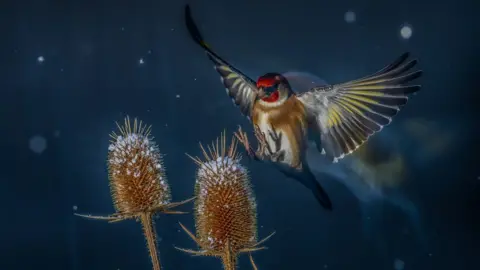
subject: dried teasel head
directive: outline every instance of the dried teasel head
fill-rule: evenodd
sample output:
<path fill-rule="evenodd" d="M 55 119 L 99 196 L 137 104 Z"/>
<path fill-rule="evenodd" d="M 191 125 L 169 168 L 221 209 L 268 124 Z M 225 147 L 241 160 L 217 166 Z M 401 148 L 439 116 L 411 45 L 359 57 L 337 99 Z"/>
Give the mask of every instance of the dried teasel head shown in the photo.
<path fill-rule="evenodd" d="M 212 251 L 219 252 L 224 251 L 228 242 L 233 253 L 237 252 L 242 249 L 256 243 L 257 239 L 257 226 L 256 203 L 247 170 L 240 163 L 240 157 L 236 151 L 236 141 L 233 139 L 227 152 L 225 134 L 220 141 L 217 138 L 216 145 L 208 146 L 209 155 L 202 146 L 205 160 L 195 159 L 199 166 L 196 177 L 195 196 L 195 216 L 197 236 L 203 246 L 207 247 Z"/>
<path fill-rule="evenodd" d="M 182 205 L 194 199 L 193 198 L 179 202 L 171 202 L 171 196 L 170 189 L 165 176 L 165 170 L 162 162 L 162 158 L 157 146 L 150 135 L 150 128 L 135 119 L 132 126 L 128 116 L 122 126 L 117 123 L 119 134 L 114 132 L 110 135 L 112 139 L 108 149 L 108 168 L 111 191 L 116 213 L 108 216 L 98 216 L 79 214 L 75 215 L 91 219 L 104 220 L 116 222 L 132 218 L 139 220 L 142 224 L 145 237 L 154 270 L 160 270 L 161 266 L 157 246 L 157 236 L 154 225 L 153 216 L 158 213 L 171 214 L 182 214 L 186 212 L 172 211 L 172 208 Z"/>
<path fill-rule="evenodd" d="M 113 132 L 111 135 L 112 140 L 108 150 L 108 168 L 111 191 L 115 207 L 118 213 L 133 213 L 146 212 L 161 205 L 168 205 L 171 201 L 171 197 L 170 188 L 167 181 L 161 155 L 157 146 L 150 134 L 151 128 L 134 118 L 133 127 L 128 116 L 122 126 L 117 123 L 119 134 Z"/>
<path fill-rule="evenodd" d="M 222 134 L 221 138 L 206 149 L 200 144 L 205 159 L 191 157 L 199 166 L 196 174 L 195 197 L 195 214 L 196 236 L 181 224 L 182 227 L 199 246 L 203 250 L 197 251 L 177 248 L 183 251 L 196 255 L 221 256 L 225 269 L 235 269 L 237 257 L 239 253 L 256 251 L 265 248 L 258 246 L 274 234 L 261 241 L 257 241 L 257 224 L 256 203 L 247 169 L 240 164 L 240 157 L 237 152 L 237 141 L 233 138 L 227 150 L 225 134 Z"/>

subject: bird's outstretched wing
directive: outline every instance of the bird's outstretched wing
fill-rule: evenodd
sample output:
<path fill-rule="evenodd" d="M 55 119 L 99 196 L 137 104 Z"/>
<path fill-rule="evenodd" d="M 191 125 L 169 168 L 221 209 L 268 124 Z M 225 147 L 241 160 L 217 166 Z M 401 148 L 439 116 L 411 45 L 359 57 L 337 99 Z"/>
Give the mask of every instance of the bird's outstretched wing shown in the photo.
<path fill-rule="evenodd" d="M 215 53 L 205 42 L 201 34 L 192 17 L 189 5 L 185 5 L 185 18 L 186 26 L 193 40 L 203 48 L 211 61 L 213 61 L 215 70 L 220 74 L 222 82 L 226 88 L 227 94 L 231 97 L 234 104 L 238 106 L 244 115 L 250 118 L 253 104 L 255 100 L 258 91 L 256 85 L 255 81 L 250 78 L 234 67 Z"/>
<path fill-rule="evenodd" d="M 391 122 L 393 116 L 397 114 L 401 107 L 406 104 L 408 99 L 407 95 L 419 91 L 421 85 L 408 85 L 409 82 L 421 76 L 422 70 L 410 71 L 417 64 L 417 60 L 407 61 L 409 54 L 405 53 L 392 63 L 372 75 L 356 80 L 344 83 L 318 87 L 299 95 L 299 100 L 306 106 L 309 116 L 309 127 L 320 133 L 322 152 L 333 158 L 334 162 L 353 152 L 373 134 L 380 131 L 383 127 Z"/>

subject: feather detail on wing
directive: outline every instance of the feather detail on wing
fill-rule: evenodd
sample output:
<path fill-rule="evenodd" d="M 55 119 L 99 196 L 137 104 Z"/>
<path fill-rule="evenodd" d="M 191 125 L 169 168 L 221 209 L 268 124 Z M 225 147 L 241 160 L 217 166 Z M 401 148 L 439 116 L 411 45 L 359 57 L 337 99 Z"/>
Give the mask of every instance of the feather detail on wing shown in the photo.
<path fill-rule="evenodd" d="M 255 81 L 250 78 L 234 67 L 215 53 L 205 42 L 191 15 L 190 7 L 187 5 L 185 8 L 185 19 L 187 28 L 191 36 L 197 44 L 198 44 L 204 49 L 211 61 L 213 61 L 215 70 L 219 73 L 222 82 L 226 88 L 227 93 L 235 105 L 239 107 L 242 113 L 250 119 L 253 105 L 258 91 L 256 85 Z"/>
<path fill-rule="evenodd" d="M 408 99 L 407 95 L 419 91 L 421 85 L 406 85 L 411 81 L 421 76 L 422 70 L 409 71 L 417 64 L 417 60 L 407 61 L 409 54 L 405 53 L 392 63 L 372 75 L 356 80 L 340 84 L 316 87 L 297 97 L 306 107 L 310 117 L 310 127 L 320 132 L 322 152 L 333 158 L 334 162 L 353 152 L 373 134 L 380 131 L 384 126 L 389 124 Z"/>

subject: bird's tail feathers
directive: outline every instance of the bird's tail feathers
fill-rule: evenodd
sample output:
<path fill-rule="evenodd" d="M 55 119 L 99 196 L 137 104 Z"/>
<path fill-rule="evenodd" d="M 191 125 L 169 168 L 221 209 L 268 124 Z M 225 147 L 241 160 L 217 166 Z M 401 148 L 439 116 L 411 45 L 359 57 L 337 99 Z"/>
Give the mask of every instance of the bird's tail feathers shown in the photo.
<path fill-rule="evenodd" d="M 324 209 L 329 210 L 333 209 L 332 203 L 327 193 L 316 179 L 316 178 L 310 170 L 306 164 L 304 164 L 301 172 L 292 171 L 290 167 L 290 170 L 282 169 L 281 170 L 287 177 L 295 179 L 311 191 L 319 203 Z"/>

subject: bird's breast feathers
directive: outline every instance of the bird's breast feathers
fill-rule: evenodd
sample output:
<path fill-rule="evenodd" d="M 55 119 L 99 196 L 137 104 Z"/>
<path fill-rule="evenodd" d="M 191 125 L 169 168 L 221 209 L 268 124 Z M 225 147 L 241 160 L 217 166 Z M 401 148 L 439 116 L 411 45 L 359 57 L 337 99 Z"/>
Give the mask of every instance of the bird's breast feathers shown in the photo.
<path fill-rule="evenodd" d="M 258 102 L 253 106 L 252 118 L 253 124 L 258 126 L 265 135 L 268 143 L 272 151 L 283 150 L 284 152 L 284 158 L 282 162 L 287 164 L 292 167 L 297 167 L 301 165 L 301 160 L 304 153 L 306 140 L 307 124 L 306 111 L 303 105 L 295 96 L 292 96 L 281 105 L 276 107 L 264 106 Z M 269 136 L 269 132 L 272 132 L 272 126 L 279 136 L 281 133 L 280 149 L 276 149 L 275 141 Z"/>

